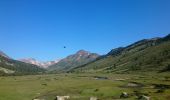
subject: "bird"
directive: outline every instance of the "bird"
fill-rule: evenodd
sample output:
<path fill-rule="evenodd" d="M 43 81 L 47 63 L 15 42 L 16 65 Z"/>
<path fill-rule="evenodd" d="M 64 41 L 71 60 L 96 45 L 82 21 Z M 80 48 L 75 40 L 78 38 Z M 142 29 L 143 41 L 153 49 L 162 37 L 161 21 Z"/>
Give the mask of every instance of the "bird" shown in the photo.
<path fill-rule="evenodd" d="M 65 48 L 66 48 L 66 46 L 62 47 Z"/>

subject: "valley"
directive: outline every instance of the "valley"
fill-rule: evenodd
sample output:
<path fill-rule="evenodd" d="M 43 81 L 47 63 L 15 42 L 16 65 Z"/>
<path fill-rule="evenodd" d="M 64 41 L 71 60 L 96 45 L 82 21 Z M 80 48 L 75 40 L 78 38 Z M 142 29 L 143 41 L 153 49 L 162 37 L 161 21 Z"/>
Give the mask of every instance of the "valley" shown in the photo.
<path fill-rule="evenodd" d="M 55 98 L 62 96 L 69 98 L 68 100 L 131 100 L 169 100 L 170 96 L 170 56 L 170 34 L 162 38 L 146 39 L 138 41 L 132 44 L 125 47 L 121 47 L 113 49 L 105 55 L 100 55 L 83 50 L 81 50 L 58 61 L 51 61 L 48 67 L 39 66 L 40 63 L 34 59 L 22 60 L 15 60 L 9 57 L 3 52 L 0 53 L 0 100 L 59 100 Z"/>
<path fill-rule="evenodd" d="M 161 74 L 153 73 L 144 73 L 122 74 L 113 74 L 91 73 L 87 73 L 85 74 L 59 74 L 37 75 L 18 76 L 0 77 L 0 100 L 31 100 L 35 99 L 40 100 L 55 100 L 56 95 L 57 96 L 70 96 L 70 100 L 90 100 L 90 97 L 96 97 L 100 100 L 139 100 L 138 97 L 142 95 L 145 95 L 151 98 L 151 100 L 169 100 L 170 96 L 170 73 L 159 73 Z M 126 92 L 129 96 L 126 98 L 120 98 L 120 96 L 122 92 Z M 103 78 L 95 78 L 97 77 L 105 77 Z"/>

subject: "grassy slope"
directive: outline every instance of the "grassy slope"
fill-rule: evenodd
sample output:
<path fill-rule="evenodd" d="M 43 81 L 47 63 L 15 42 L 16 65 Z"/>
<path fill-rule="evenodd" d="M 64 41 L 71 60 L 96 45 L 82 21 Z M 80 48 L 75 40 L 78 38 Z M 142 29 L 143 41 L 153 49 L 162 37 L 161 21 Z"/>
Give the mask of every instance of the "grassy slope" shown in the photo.
<path fill-rule="evenodd" d="M 115 56 L 111 55 L 108 55 L 103 58 L 96 61 L 83 66 L 78 67 L 72 70 L 74 72 L 115 72 L 117 73 L 122 72 L 120 73 L 125 72 L 127 73 L 133 71 L 160 71 L 164 69 L 170 65 L 170 41 L 167 41 L 160 44 L 151 46 L 146 46 L 149 45 L 144 43 L 144 44 L 136 46 L 128 47 L 120 54 Z M 149 43 L 152 44 L 154 43 Z"/>
<path fill-rule="evenodd" d="M 10 74 L 22 74 L 20 75 L 25 74 L 33 74 L 44 71 L 44 69 L 42 69 L 35 65 L 29 64 L 14 60 L 1 56 L 0 57 L 0 69 L 1 69 L 0 71 L 1 75 Z M 15 73 L 8 73 L 8 71 L 13 72 Z"/>

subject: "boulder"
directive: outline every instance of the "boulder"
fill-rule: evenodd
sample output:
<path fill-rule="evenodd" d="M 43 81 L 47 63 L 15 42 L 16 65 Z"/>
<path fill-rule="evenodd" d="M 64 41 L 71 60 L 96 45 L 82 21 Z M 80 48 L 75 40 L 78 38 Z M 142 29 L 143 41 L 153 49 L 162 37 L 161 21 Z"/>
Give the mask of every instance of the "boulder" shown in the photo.
<path fill-rule="evenodd" d="M 71 96 L 56 96 L 55 100 L 68 100 L 70 97 Z"/>
<path fill-rule="evenodd" d="M 139 97 L 138 100 L 150 100 L 150 97 L 143 95 Z"/>
<path fill-rule="evenodd" d="M 90 97 L 90 100 L 98 100 L 97 97 Z"/>
<path fill-rule="evenodd" d="M 124 92 L 122 92 L 120 96 L 120 98 L 128 98 L 129 97 L 128 93 Z"/>

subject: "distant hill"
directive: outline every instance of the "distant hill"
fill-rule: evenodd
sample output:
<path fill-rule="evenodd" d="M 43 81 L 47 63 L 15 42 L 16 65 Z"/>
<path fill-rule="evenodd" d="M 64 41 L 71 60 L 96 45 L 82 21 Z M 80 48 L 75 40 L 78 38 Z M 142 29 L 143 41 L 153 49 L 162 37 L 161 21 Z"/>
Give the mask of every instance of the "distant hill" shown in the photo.
<path fill-rule="evenodd" d="M 41 73 L 45 71 L 44 69 L 40 68 L 39 67 L 35 65 L 29 64 L 15 60 L 14 60 L 9 57 L 4 53 L 1 53 L 0 56 L 0 75 L 21 75 L 30 74 L 34 74 Z"/>
<path fill-rule="evenodd" d="M 61 60 L 50 61 L 42 62 L 35 60 L 37 59 L 31 58 L 23 58 L 25 59 L 20 59 L 18 60 L 26 63 L 27 63 L 36 65 L 40 67 L 41 68 L 48 68 L 50 66 L 55 64 L 59 62 Z"/>
<path fill-rule="evenodd" d="M 78 66 L 83 65 L 90 62 L 94 60 L 98 57 L 99 57 L 99 55 L 95 53 L 91 53 L 87 51 L 83 50 L 78 51 L 76 54 L 74 54 L 69 56 L 59 61 L 58 63 L 51 66 L 49 66 L 49 70 L 54 70 L 60 72 L 67 71 Z"/>
<path fill-rule="evenodd" d="M 144 39 L 140 41 L 134 43 L 128 46 L 124 47 L 120 47 L 112 50 L 106 55 L 104 55 L 100 57 L 96 60 L 87 64 L 77 67 L 71 70 L 70 72 L 97 72 L 116 73 L 120 73 L 139 72 L 143 71 L 141 72 L 147 71 L 145 72 L 152 71 L 161 72 L 166 71 L 170 71 L 170 34 L 165 37 L 161 38 Z"/>

